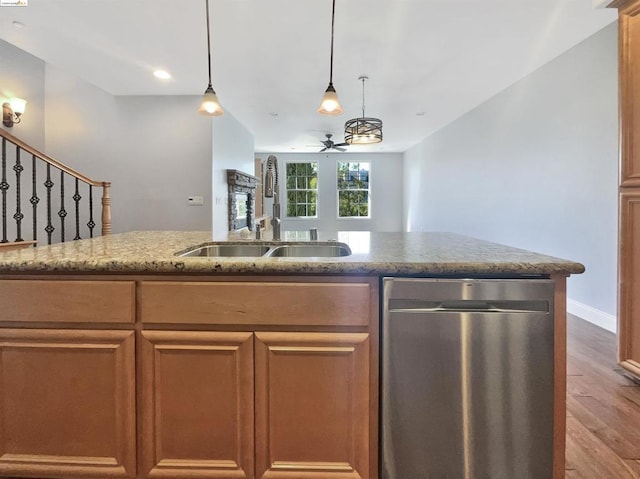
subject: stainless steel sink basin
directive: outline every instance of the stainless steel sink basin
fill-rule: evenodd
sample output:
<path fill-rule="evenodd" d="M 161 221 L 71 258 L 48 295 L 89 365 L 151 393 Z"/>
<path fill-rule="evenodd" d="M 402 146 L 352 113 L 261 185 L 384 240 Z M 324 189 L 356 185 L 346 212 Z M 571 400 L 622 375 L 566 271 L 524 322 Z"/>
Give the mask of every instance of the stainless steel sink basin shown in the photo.
<path fill-rule="evenodd" d="M 351 251 L 348 245 L 344 243 L 331 242 L 323 243 L 314 242 L 308 243 L 269 243 L 251 244 L 253 243 L 239 244 L 219 243 L 202 245 L 192 250 L 175 254 L 180 257 L 263 257 L 267 258 L 288 257 L 341 257 L 351 255 Z"/>
<path fill-rule="evenodd" d="M 270 247 L 265 245 L 247 244 L 218 244 L 216 245 L 207 245 L 179 255 L 182 257 L 261 257 L 270 250 Z"/>
<path fill-rule="evenodd" d="M 339 243 L 337 244 L 300 244 L 276 246 L 267 253 L 266 256 L 271 257 L 342 257 L 352 255 L 348 245 Z"/>

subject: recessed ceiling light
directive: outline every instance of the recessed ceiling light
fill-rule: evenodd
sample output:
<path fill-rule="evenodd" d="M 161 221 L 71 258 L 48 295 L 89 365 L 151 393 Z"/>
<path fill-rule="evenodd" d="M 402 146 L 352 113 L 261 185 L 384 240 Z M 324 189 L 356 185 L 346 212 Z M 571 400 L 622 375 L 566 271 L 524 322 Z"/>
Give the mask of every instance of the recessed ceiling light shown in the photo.
<path fill-rule="evenodd" d="M 158 69 L 160 70 L 155 70 L 153 73 L 156 78 L 164 80 L 168 80 L 171 79 L 171 74 L 165 70 L 164 70 Z"/>
<path fill-rule="evenodd" d="M 417 111 L 416 116 L 425 116 L 425 112 L 418 112 Z"/>
<path fill-rule="evenodd" d="M 277 117 L 279 114 L 276 112 L 272 112 L 268 114 L 270 114 L 270 116 L 275 117 Z"/>
<path fill-rule="evenodd" d="M 13 21 L 12 24 L 14 27 L 20 29 L 25 27 L 25 24 L 19 21 Z"/>

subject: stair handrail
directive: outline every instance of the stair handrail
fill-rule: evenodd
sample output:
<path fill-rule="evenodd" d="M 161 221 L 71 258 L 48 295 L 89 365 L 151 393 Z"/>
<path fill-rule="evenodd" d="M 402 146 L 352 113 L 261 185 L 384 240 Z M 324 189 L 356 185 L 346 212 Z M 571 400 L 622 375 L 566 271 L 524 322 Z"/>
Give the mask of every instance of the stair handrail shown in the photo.
<path fill-rule="evenodd" d="M 111 182 L 99 181 L 93 180 L 75 170 L 34 148 L 0 127 L 0 137 L 5 138 L 10 142 L 32 155 L 73 177 L 78 179 L 83 182 L 92 186 L 100 187 L 104 190 L 101 200 L 102 205 L 101 220 L 101 234 L 105 236 L 110 234 L 112 229 L 111 224 L 111 203 L 110 190 Z"/>

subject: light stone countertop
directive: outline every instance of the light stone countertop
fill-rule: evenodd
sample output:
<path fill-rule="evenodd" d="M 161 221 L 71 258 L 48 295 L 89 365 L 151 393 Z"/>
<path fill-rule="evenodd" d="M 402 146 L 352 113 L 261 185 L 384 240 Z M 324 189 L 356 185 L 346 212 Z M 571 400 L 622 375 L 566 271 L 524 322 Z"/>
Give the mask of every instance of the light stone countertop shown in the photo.
<path fill-rule="evenodd" d="M 149 273 L 211 274 L 222 273 L 262 273 L 414 275 L 516 275 L 578 274 L 584 271 L 583 264 L 450 233 L 389 233 L 359 232 L 319 233 L 319 241 L 337 240 L 348 244 L 353 252 L 351 256 L 334 258 L 190 257 L 179 257 L 174 254 L 213 240 L 210 232 L 143 231 L 126 233 L 0 253 L 0 274 L 11 273 L 114 273 L 118 274 Z M 309 232 L 283 232 L 283 241 L 309 242 Z M 257 242 L 253 240 L 236 237 L 227 239 L 234 242 Z"/>

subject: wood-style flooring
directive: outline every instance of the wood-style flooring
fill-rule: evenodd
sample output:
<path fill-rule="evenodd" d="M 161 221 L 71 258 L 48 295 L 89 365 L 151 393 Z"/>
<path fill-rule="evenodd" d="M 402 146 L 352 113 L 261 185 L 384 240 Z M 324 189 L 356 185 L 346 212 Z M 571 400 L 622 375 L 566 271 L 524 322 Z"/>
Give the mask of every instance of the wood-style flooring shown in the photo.
<path fill-rule="evenodd" d="M 640 385 L 623 376 L 622 371 L 616 363 L 616 340 L 615 335 L 569 314 L 568 327 L 567 427 L 566 479 L 640 479 Z"/>

